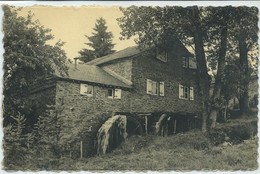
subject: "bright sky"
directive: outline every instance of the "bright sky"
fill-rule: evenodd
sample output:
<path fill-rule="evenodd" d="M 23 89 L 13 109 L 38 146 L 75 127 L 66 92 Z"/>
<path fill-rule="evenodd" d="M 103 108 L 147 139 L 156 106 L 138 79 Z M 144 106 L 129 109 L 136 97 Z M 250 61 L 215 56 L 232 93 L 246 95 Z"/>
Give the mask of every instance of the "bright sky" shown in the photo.
<path fill-rule="evenodd" d="M 72 59 L 78 55 L 78 51 L 89 46 L 83 44 L 89 42 L 85 36 L 86 35 L 91 36 L 93 31 L 94 26 L 96 21 L 99 17 L 103 17 L 107 21 L 108 31 L 112 32 L 114 37 L 112 42 L 116 44 L 114 49 L 118 51 L 123 49 L 127 47 L 135 45 L 134 39 L 128 40 L 119 40 L 121 30 L 116 20 L 119 16 L 120 18 L 123 14 L 118 7 L 96 7 L 92 6 L 72 7 L 62 7 L 40 6 L 33 6 L 29 7 L 24 7 L 24 10 L 22 11 L 22 15 L 26 15 L 29 10 L 35 14 L 34 19 L 39 19 L 40 23 L 46 27 L 52 29 L 51 33 L 55 36 L 54 43 L 60 39 L 66 43 L 64 47 L 68 58 Z"/>

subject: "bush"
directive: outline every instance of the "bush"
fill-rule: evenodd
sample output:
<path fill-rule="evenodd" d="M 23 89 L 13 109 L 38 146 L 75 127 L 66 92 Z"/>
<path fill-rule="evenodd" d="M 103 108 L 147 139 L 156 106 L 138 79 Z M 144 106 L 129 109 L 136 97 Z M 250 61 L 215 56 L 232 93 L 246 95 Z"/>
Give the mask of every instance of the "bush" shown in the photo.
<path fill-rule="evenodd" d="M 225 141 L 226 133 L 222 130 L 210 130 L 208 134 L 208 137 L 210 141 L 213 146 L 216 146 L 223 143 Z"/>
<path fill-rule="evenodd" d="M 244 140 L 250 139 L 253 135 L 254 131 L 253 130 L 254 128 L 250 125 L 252 124 L 245 124 L 247 125 L 242 125 L 234 127 L 230 132 L 229 135 L 230 139 L 235 142 L 239 142 L 238 143 Z"/>
<path fill-rule="evenodd" d="M 218 126 L 217 128 L 213 129 L 208 132 L 208 137 L 213 145 L 215 145 L 215 146 L 223 143 L 228 140 L 234 143 L 238 143 L 244 140 L 250 139 L 253 136 L 257 134 L 257 119 L 253 118 L 249 119 L 249 117 L 246 117 L 246 119 L 244 118 L 237 119 L 231 120 Z"/>

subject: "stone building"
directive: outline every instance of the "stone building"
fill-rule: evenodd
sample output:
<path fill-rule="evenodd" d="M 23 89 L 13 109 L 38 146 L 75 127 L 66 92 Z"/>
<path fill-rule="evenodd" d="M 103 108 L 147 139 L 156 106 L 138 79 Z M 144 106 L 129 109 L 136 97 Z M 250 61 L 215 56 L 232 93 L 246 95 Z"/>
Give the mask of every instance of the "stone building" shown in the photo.
<path fill-rule="evenodd" d="M 64 124 L 63 133 L 70 143 L 78 146 L 79 140 L 84 141 L 84 156 L 90 155 L 94 151 L 95 137 L 99 127 L 105 122 L 108 117 L 117 114 L 124 114 L 129 118 L 128 129 L 128 134 L 154 133 L 156 125 L 162 114 L 167 114 L 167 134 L 172 134 L 188 130 L 200 126 L 200 115 L 202 103 L 200 94 L 198 90 L 196 64 L 195 58 L 179 40 L 165 48 L 154 48 L 146 49 L 141 51 L 136 47 L 130 47 L 112 54 L 99 58 L 93 60 L 85 64 L 80 63 L 68 64 L 68 75 L 62 76 L 58 74 L 49 77 L 34 87 L 31 96 L 32 105 L 36 99 L 43 102 L 37 107 L 38 111 L 44 111 L 43 106 L 47 104 L 52 105 L 59 109 L 59 113 L 62 117 Z"/>

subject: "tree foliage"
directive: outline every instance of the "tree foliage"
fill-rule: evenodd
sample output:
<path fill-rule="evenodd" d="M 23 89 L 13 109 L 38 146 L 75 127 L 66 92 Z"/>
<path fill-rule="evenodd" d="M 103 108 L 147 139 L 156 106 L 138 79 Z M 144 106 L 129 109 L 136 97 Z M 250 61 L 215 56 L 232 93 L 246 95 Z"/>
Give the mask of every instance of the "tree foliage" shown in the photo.
<path fill-rule="evenodd" d="M 115 44 L 112 43 L 112 40 L 113 36 L 111 32 L 107 32 L 107 28 L 105 19 L 101 18 L 98 18 L 96 22 L 94 29 L 93 27 L 94 33 L 93 31 L 92 36 L 85 36 L 89 41 L 89 43 L 84 43 L 87 45 L 90 47 L 91 47 L 91 49 L 87 49 L 85 48 L 79 51 L 80 57 L 79 57 L 81 61 L 87 62 L 96 58 L 97 58 L 110 54 L 114 52 L 113 48 Z"/>
<path fill-rule="evenodd" d="M 20 113 L 15 117 L 11 117 L 13 120 L 13 124 L 9 125 L 4 128 L 4 135 L 5 135 L 3 140 L 4 154 L 4 163 L 5 167 L 12 168 L 21 165 L 23 165 L 27 155 L 28 155 L 27 146 L 27 139 L 28 139 L 27 135 L 23 135 L 23 130 L 25 126 L 25 120 L 26 122 L 25 116 Z"/>
<path fill-rule="evenodd" d="M 4 100 L 4 113 L 5 121 L 10 120 L 10 116 L 16 116 L 18 111 L 26 113 L 29 109 L 25 107 L 25 100 L 22 98 L 28 95 L 30 85 L 38 78 L 57 71 L 63 74 L 67 72 L 67 69 L 65 65 L 66 57 L 65 51 L 62 48 L 65 42 L 58 41 L 56 44 L 52 45 L 47 44 L 48 41 L 53 39 L 54 37 L 50 32 L 52 31 L 43 27 L 39 22 L 33 20 L 33 14 L 29 12 L 26 17 L 19 16 L 19 9 L 11 6 L 3 6 L 4 15 L 3 22 L 3 26 L 4 36 L 3 41 L 5 53 L 4 54 L 4 89 L 3 93 L 5 97 Z"/>

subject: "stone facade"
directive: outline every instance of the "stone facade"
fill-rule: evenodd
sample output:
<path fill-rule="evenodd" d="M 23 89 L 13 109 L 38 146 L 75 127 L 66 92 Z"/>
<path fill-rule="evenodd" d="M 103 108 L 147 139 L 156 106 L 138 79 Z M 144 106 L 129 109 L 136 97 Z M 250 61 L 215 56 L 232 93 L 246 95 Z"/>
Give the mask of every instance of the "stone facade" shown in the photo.
<path fill-rule="evenodd" d="M 126 90 L 122 89 L 122 94 L 121 99 L 116 99 L 108 98 L 108 87 L 97 85 L 93 86 L 93 96 L 80 95 L 80 83 L 84 82 L 73 81 L 67 80 L 69 81 L 58 80 L 56 87 L 56 97 L 55 97 L 57 106 L 62 108 L 61 116 L 63 121 L 63 129 L 62 134 L 64 138 L 63 142 L 68 142 L 71 148 L 76 152 L 78 152 L 80 147 L 79 142 L 83 141 L 84 151 L 83 149 L 84 156 L 88 156 L 93 155 L 96 151 L 95 147 L 96 139 L 96 134 L 99 128 L 108 118 L 112 116 L 114 112 L 130 112 L 129 107 L 129 102 L 130 92 Z"/>
<path fill-rule="evenodd" d="M 133 70 L 132 72 L 133 64 L 133 58 L 125 58 L 127 59 L 123 59 L 112 62 L 110 62 L 107 64 L 103 65 L 103 67 L 107 67 L 108 68 L 114 72 L 118 74 L 126 79 L 131 81 L 132 80 Z"/>
<path fill-rule="evenodd" d="M 164 62 L 156 59 L 156 54 L 155 49 L 149 52 L 135 57 L 134 58 L 120 59 L 111 63 L 102 65 L 101 67 L 109 68 L 111 70 L 122 76 L 126 77 L 127 79 L 132 81 L 133 85 L 129 99 L 129 105 L 128 105 L 130 112 L 140 113 L 145 112 L 174 112 L 193 113 L 198 114 L 201 109 L 201 99 L 198 90 L 196 81 L 197 79 L 196 70 L 182 67 L 182 57 L 187 55 L 184 55 L 180 48 L 168 52 L 168 62 Z M 151 95 L 147 94 L 146 87 L 147 79 L 160 82 L 161 81 L 165 83 L 165 96 Z M 190 86 L 194 88 L 194 100 L 187 100 L 179 99 L 179 84 Z M 126 72 L 132 76 L 125 76 Z"/>
<path fill-rule="evenodd" d="M 133 61 L 133 74 L 132 78 L 133 84 L 133 90 L 131 94 L 131 112 L 177 112 L 198 113 L 200 110 L 200 98 L 197 91 L 196 76 L 196 71 L 192 69 L 184 68 L 182 66 L 182 57 L 174 52 L 168 52 L 168 62 L 163 62 L 155 58 L 155 54 L 151 53 L 142 57 L 135 58 Z M 146 79 L 150 79 L 154 81 L 160 81 L 164 82 L 165 88 L 165 96 L 151 95 L 146 93 Z M 179 99 L 179 84 L 190 86 L 194 87 L 194 101 Z"/>

